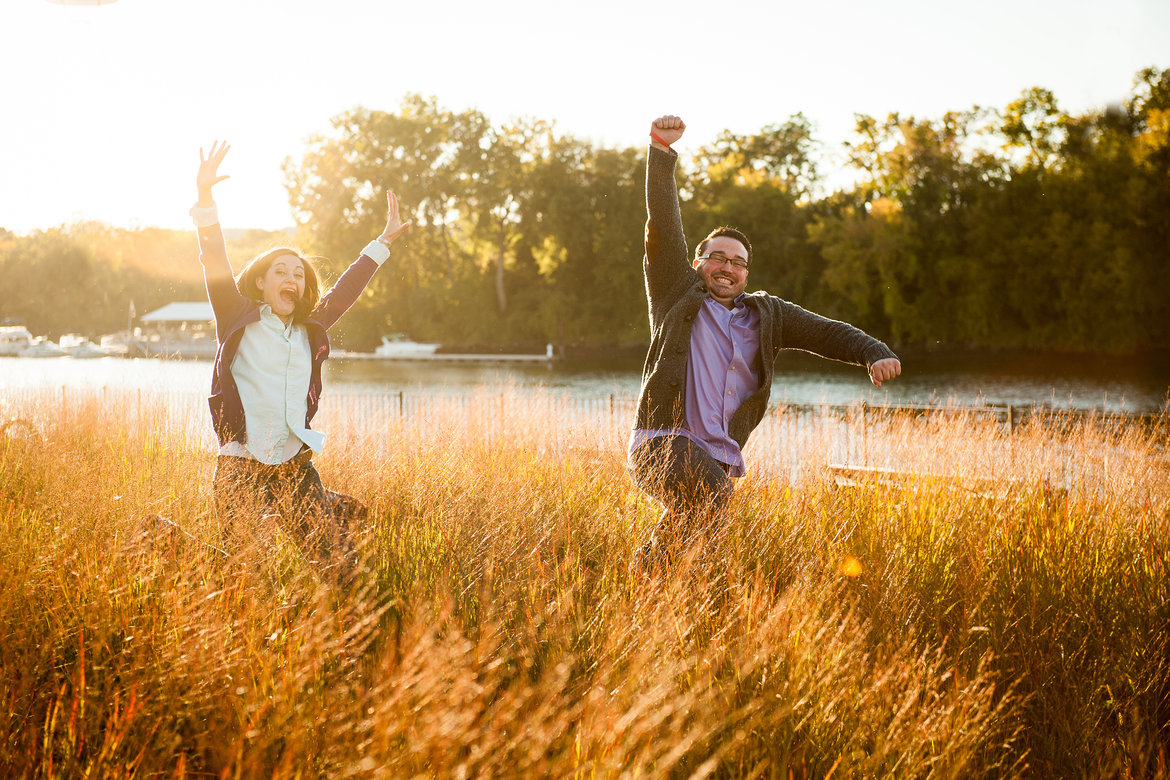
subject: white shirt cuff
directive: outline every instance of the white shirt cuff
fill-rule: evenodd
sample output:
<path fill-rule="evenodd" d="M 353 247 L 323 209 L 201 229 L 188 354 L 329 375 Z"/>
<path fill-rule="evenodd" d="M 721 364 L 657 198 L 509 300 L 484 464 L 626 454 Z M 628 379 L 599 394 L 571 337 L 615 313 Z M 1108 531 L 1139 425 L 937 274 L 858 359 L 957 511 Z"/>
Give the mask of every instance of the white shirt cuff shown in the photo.
<path fill-rule="evenodd" d="M 209 227 L 218 223 L 218 214 L 216 204 L 206 207 L 193 206 L 188 213 L 193 219 L 196 228 L 200 228 Z"/>
<path fill-rule="evenodd" d="M 372 259 L 380 266 L 390 257 L 390 248 L 376 240 L 372 240 L 362 251 L 362 254 Z"/>

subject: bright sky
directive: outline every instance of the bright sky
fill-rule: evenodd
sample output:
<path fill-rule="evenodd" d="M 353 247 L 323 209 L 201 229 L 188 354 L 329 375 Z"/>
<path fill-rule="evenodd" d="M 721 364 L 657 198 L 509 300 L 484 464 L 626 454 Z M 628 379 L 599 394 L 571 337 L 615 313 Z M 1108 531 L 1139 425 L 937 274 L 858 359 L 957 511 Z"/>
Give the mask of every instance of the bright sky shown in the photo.
<path fill-rule="evenodd" d="M 854 112 L 883 117 L 892 110 L 929 119 L 977 104 L 1000 109 L 1031 85 L 1049 88 L 1066 111 L 1096 110 L 1129 94 L 1136 72 L 1146 66 L 1170 67 L 1170 2 L 1163 0 L 994 0 L 961 3 L 944 0 L 676 0 L 595 0 L 570 4 L 536 0 L 397 2 L 390 0 L 121 0 L 96 7 L 57 5 L 44 0 L 0 0 L 0 226 L 22 233 L 88 218 L 122 226 L 187 227 L 200 146 L 225 137 L 233 146 L 222 170 L 233 177 L 215 190 L 225 226 L 275 228 L 292 225 L 280 167 L 285 157 L 301 158 L 307 136 L 327 130 L 330 117 L 356 105 L 393 110 L 408 91 L 435 96 L 449 109 L 478 108 L 496 122 L 522 115 L 555 120 L 559 130 L 609 145 L 642 145 L 651 119 L 662 113 L 680 114 L 690 129 L 679 147 L 684 156 L 726 128 L 749 133 L 801 111 L 812 120 L 825 147 L 836 150 L 852 129 Z"/>

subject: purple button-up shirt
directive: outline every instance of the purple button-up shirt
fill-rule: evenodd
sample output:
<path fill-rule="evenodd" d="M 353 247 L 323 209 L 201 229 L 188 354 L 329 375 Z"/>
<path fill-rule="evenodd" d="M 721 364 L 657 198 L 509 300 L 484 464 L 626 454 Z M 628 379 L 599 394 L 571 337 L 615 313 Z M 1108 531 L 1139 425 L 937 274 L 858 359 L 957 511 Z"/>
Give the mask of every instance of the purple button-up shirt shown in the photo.
<path fill-rule="evenodd" d="M 758 312 L 744 305 L 744 295 L 735 298 L 731 311 L 710 297 L 705 300 L 697 315 L 692 329 L 686 382 L 686 429 L 641 429 L 633 431 L 629 449 L 630 453 L 647 440 L 664 435 L 682 435 L 696 442 L 717 460 L 730 466 L 730 476 L 739 477 L 745 473 L 742 453 L 736 441 L 727 432 L 728 422 L 740 404 L 759 388 L 759 377 L 755 367 L 759 349 Z"/>

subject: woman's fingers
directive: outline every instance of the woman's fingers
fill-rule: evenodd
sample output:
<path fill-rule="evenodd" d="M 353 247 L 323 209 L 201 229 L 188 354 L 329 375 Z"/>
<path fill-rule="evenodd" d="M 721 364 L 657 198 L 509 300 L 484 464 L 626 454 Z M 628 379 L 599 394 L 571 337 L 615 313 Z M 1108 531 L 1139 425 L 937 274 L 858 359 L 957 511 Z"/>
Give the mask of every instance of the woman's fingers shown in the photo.
<path fill-rule="evenodd" d="M 399 204 L 397 197 L 392 191 L 388 190 L 386 192 L 388 214 L 386 227 L 381 237 L 385 241 L 392 241 L 403 233 L 412 223 L 401 223 Z"/>
<path fill-rule="evenodd" d="M 400 210 L 398 198 L 392 191 L 387 190 L 387 196 L 388 216 L 387 225 L 388 229 L 394 229 L 400 221 Z M 400 226 L 404 228 L 406 225 Z"/>
<path fill-rule="evenodd" d="M 398 237 L 408 229 L 413 223 L 408 222 L 401 225 L 391 233 L 384 236 L 385 240 L 392 241 Z"/>
<path fill-rule="evenodd" d="M 209 151 L 205 153 L 204 148 L 200 147 L 199 151 L 200 155 L 200 162 L 201 166 L 211 163 L 216 168 L 222 161 L 231 146 L 225 142 L 217 141 L 212 144 Z"/>

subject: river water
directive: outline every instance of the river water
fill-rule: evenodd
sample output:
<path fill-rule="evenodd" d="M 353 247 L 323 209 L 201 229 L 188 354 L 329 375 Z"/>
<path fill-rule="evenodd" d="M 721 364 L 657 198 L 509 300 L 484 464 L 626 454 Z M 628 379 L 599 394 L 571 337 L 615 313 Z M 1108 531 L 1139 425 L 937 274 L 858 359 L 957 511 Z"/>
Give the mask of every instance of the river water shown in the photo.
<path fill-rule="evenodd" d="M 874 404 L 1043 405 L 1057 408 L 1111 412 L 1157 412 L 1165 406 L 1170 385 L 1170 366 L 1164 361 L 1054 357 L 929 355 L 903 358 L 903 376 L 878 389 L 869 384 L 864 370 L 798 353 L 785 353 L 778 362 L 772 397 L 775 403 L 844 405 L 863 401 Z M 326 394 L 466 394 L 482 388 L 540 389 L 577 398 L 632 397 L 638 393 L 640 368 L 638 360 L 627 357 L 608 360 L 570 360 L 552 366 L 495 364 L 471 365 L 380 360 L 329 359 L 325 370 Z M 208 391 L 212 364 L 202 360 L 29 358 L 0 358 L 0 391 L 55 388 Z"/>

